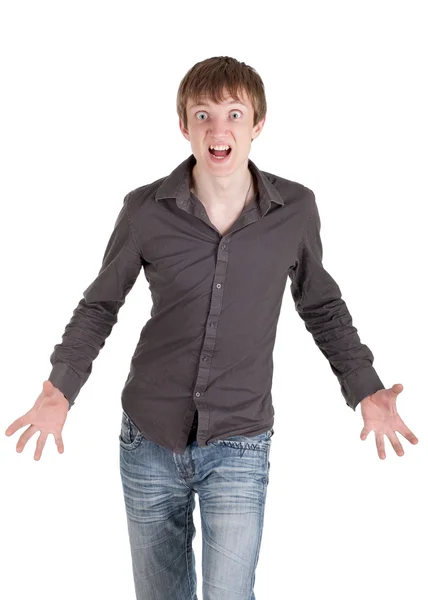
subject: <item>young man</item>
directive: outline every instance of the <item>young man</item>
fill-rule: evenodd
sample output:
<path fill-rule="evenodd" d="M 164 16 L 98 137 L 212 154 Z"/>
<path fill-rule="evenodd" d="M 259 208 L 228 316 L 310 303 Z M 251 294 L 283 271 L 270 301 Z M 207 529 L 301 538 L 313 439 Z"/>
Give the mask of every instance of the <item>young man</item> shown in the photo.
<path fill-rule="evenodd" d="M 192 547 L 195 529 L 192 516 L 197 492 L 201 509 L 203 548 L 202 564 L 204 600 L 255 600 L 254 585 L 262 534 L 274 416 L 271 393 L 273 369 L 272 355 L 283 294 L 288 276 L 296 309 L 337 377 L 346 402 L 354 411 L 360 402 L 364 423 L 361 439 L 374 429 L 379 456 L 384 459 L 383 435 L 387 434 L 398 455 L 403 453 L 395 429 L 414 444 L 418 441 L 398 416 L 395 405 L 401 384 L 386 390 L 373 367 L 373 354 L 360 340 L 337 284 L 323 266 L 319 215 L 313 192 L 303 185 L 260 170 L 248 157 L 252 141 L 260 135 L 265 121 L 266 105 L 263 82 L 253 68 L 228 57 L 216 57 L 196 64 L 184 77 L 178 90 L 177 107 L 181 132 L 191 144 L 192 154 L 168 176 L 127 193 L 105 252 L 100 272 L 85 292 L 51 357 L 52 372 L 33 408 L 7 428 L 7 436 L 30 424 L 18 441 L 18 452 L 36 431 L 41 430 L 35 454 L 38 461 L 49 433 L 54 434 L 59 451 L 63 453 L 62 430 L 69 409 L 91 373 L 91 367 L 117 319 L 118 313 L 143 266 L 153 297 L 152 315 L 143 328 L 122 395 L 123 414 L 119 439 L 121 471 L 137 600 L 188 600 L 196 598 L 195 558 Z"/>

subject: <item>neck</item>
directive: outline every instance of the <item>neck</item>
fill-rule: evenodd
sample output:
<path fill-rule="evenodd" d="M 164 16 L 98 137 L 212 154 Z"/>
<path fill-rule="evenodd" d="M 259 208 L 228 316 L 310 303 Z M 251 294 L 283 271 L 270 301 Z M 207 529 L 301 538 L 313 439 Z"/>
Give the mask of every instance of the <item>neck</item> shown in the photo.
<path fill-rule="evenodd" d="M 194 165 L 191 175 L 190 189 L 206 207 L 210 209 L 221 208 L 235 210 L 245 207 L 251 200 L 255 193 L 255 186 L 253 177 L 249 168 L 246 169 L 245 176 L 238 181 L 234 181 L 230 182 L 226 185 L 219 184 L 218 180 L 210 180 L 199 175 L 197 169 L 197 165 Z"/>

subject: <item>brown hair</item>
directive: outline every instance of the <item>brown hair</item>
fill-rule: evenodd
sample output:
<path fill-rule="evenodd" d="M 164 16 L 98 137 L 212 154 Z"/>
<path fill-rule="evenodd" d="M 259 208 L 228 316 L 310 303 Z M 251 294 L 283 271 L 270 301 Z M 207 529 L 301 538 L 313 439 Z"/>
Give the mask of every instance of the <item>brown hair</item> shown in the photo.
<path fill-rule="evenodd" d="M 216 103 L 220 103 L 225 100 L 222 90 L 226 89 L 235 101 L 243 100 L 237 95 L 245 90 L 253 106 L 254 112 L 254 118 L 253 127 L 266 116 L 267 106 L 263 81 L 254 68 L 227 56 L 220 57 L 213 57 L 197 63 L 188 71 L 180 83 L 177 94 L 176 106 L 179 117 L 183 122 L 184 128 L 188 129 L 186 106 L 189 98 L 200 104 L 202 96 L 208 96 Z"/>

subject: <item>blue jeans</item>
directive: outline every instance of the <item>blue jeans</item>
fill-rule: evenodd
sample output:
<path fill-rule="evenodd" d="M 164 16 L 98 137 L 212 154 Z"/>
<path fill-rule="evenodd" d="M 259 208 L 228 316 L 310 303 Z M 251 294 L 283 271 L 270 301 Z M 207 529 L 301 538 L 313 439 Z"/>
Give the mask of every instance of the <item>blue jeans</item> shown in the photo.
<path fill-rule="evenodd" d="M 184 455 L 175 453 L 145 438 L 124 411 L 120 436 L 120 468 L 127 519 L 136 596 L 137 600 L 197 600 L 197 582 L 192 541 L 196 534 L 193 518 L 195 503 L 195 491 L 198 495 L 202 527 L 202 554 L 203 600 L 255 600 L 254 590 L 255 574 L 261 542 L 270 464 L 269 457 L 273 429 L 252 437 L 236 436 L 210 443 L 208 447 L 200 448 L 195 440 L 187 445 Z"/>

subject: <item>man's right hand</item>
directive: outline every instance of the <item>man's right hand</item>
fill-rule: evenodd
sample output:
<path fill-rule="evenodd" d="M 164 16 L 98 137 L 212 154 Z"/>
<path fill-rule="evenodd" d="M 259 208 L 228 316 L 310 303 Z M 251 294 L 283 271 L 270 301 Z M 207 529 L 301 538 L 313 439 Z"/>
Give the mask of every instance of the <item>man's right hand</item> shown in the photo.
<path fill-rule="evenodd" d="M 16 448 L 17 452 L 21 452 L 30 438 L 39 430 L 41 433 L 37 441 L 34 459 L 39 460 L 46 442 L 47 437 L 49 433 L 53 434 L 59 453 L 64 453 L 64 446 L 62 438 L 62 430 L 69 411 L 69 404 L 63 393 L 48 380 L 43 383 L 43 389 L 32 408 L 28 412 L 11 423 L 5 432 L 6 436 L 12 435 L 20 428 L 30 425 L 22 434 L 18 440 Z"/>

